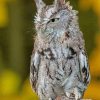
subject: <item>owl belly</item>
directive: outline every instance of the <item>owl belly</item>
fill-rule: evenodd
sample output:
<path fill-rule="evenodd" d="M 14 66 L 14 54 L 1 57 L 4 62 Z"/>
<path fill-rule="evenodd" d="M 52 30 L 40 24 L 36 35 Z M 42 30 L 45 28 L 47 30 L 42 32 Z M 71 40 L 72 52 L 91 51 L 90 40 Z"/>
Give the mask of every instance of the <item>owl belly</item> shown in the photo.
<path fill-rule="evenodd" d="M 77 59 L 76 58 L 74 59 L 67 59 L 68 54 L 68 50 L 65 48 L 61 49 L 63 48 L 58 49 L 60 48 L 55 49 L 53 48 L 50 49 L 49 47 L 48 49 L 44 50 L 43 55 L 41 58 L 41 62 L 40 64 L 38 76 L 39 76 L 38 81 L 38 89 L 42 89 L 40 90 L 42 91 L 44 95 L 49 95 L 47 96 L 51 95 L 46 92 L 46 91 L 50 91 L 48 92 L 52 94 L 52 95 L 56 94 L 54 95 L 62 95 L 64 94 L 64 90 L 63 86 L 66 85 L 66 80 L 71 74 L 74 69 L 75 74 L 76 72 L 77 74 L 76 67 L 77 67 L 76 63 Z M 73 82 L 75 79 L 76 78 L 73 78 Z M 74 85 L 74 82 L 73 83 Z"/>
<path fill-rule="evenodd" d="M 46 59 L 42 61 L 41 60 L 41 64 L 38 75 L 39 76 L 38 80 L 37 84 L 38 82 L 38 86 L 37 89 L 38 87 L 38 94 L 40 94 L 42 93 L 39 93 L 41 90 L 43 95 L 47 95 L 45 96 L 50 97 L 50 95 L 54 95 L 55 98 L 57 95 L 64 95 L 64 91 L 61 85 L 62 81 L 64 77 L 64 71 L 62 72 L 56 67 L 58 66 L 56 62 L 55 64 L 55 61 L 50 61 Z"/>

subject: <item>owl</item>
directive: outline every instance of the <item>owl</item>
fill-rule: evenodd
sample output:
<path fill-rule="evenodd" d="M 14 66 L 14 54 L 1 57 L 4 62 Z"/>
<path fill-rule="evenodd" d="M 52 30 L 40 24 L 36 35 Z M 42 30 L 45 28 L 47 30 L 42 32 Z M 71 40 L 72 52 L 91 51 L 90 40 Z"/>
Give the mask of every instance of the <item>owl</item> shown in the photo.
<path fill-rule="evenodd" d="M 69 2 L 65 2 L 65 0 L 55 0 L 52 5 L 47 5 L 41 0 L 35 0 L 36 5 L 37 9 L 37 13 L 35 17 L 35 23 L 36 35 L 34 45 L 34 49 L 32 53 L 31 59 L 30 70 L 30 81 L 32 88 L 37 94 L 39 96 L 40 100 L 81 100 L 87 87 L 90 81 L 90 76 L 88 60 L 87 55 L 86 57 L 85 45 L 82 32 L 80 30 L 78 22 L 77 11 L 72 9 L 72 6 L 70 6 Z"/>

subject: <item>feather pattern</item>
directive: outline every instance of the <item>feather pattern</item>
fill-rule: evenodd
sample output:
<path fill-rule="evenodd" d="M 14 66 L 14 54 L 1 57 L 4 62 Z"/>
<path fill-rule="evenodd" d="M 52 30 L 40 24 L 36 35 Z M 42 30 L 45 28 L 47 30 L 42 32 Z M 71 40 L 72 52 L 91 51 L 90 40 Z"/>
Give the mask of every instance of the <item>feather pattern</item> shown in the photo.
<path fill-rule="evenodd" d="M 82 32 L 81 32 L 79 27 L 77 14 L 78 12 L 72 9 L 72 5 L 71 7 L 68 1 L 66 4 L 65 0 L 55 0 L 55 2 L 51 5 L 45 5 L 44 7 L 44 4 L 42 0 L 38 1 L 38 2 L 35 0 L 36 4 L 41 6 L 38 10 L 36 15 L 35 18 L 35 25 L 37 34 L 35 40 L 34 47 L 34 51 L 32 54 L 31 58 L 30 75 L 30 80 L 32 87 L 36 92 L 40 98 L 40 100 L 54 100 L 60 97 L 60 100 L 78 100 L 82 98 L 85 90 L 86 90 L 88 85 L 90 81 L 90 75 L 88 61 L 86 54 L 85 47 L 85 45 Z"/>

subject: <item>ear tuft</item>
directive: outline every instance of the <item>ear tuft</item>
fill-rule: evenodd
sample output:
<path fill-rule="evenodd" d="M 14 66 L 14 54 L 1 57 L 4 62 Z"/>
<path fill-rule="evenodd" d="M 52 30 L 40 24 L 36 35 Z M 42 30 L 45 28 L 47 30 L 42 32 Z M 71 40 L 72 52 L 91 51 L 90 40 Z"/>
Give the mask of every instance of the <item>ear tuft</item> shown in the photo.
<path fill-rule="evenodd" d="M 46 4 L 41 0 L 35 0 L 36 6 L 38 11 L 42 9 L 42 8 L 46 6 Z"/>
<path fill-rule="evenodd" d="M 72 8 L 74 7 L 70 6 L 70 2 L 68 1 L 66 4 L 66 5 L 70 10 L 74 9 Z"/>
<path fill-rule="evenodd" d="M 65 4 L 65 0 L 57 0 L 60 5 L 61 5 Z"/>
<path fill-rule="evenodd" d="M 62 8 L 65 4 L 65 0 L 55 0 L 54 4 L 55 4 L 56 9 L 58 9 Z"/>

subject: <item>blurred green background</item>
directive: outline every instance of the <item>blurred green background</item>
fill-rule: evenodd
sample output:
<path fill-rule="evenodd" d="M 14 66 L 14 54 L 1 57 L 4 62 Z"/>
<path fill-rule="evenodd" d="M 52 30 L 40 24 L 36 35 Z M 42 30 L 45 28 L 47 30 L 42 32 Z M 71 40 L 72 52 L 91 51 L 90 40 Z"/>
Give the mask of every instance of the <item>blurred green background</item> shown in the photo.
<path fill-rule="evenodd" d="M 29 76 L 30 58 L 34 42 L 33 37 L 35 33 L 34 26 L 34 17 L 36 10 L 34 2 L 34 0 L 0 0 L 0 100 L 37 100 L 37 96 L 32 91 L 31 87 L 29 83 Z M 86 47 L 89 58 L 90 67 L 92 76 L 91 84 L 89 86 L 85 94 L 84 98 L 86 98 L 94 100 L 100 100 L 100 0 L 69 0 L 75 9 L 79 11 L 79 15 L 78 13 L 79 19 L 80 28 L 83 32 L 86 43 Z M 43 0 L 48 4 L 52 3 L 53 0 Z"/>

